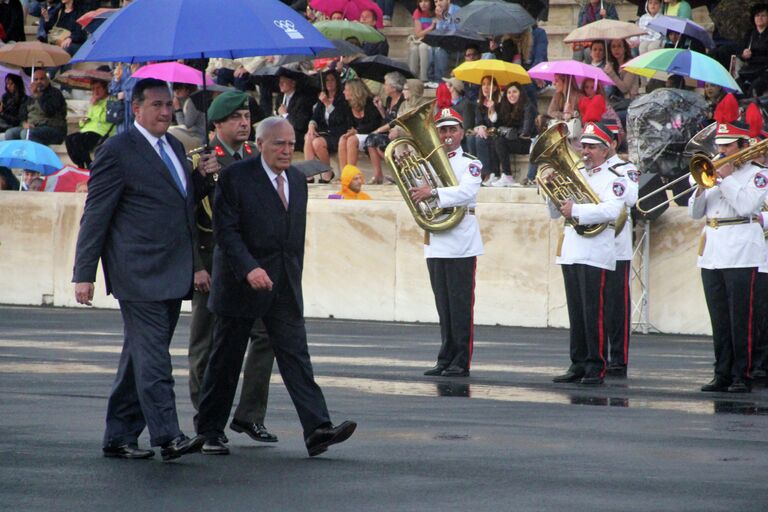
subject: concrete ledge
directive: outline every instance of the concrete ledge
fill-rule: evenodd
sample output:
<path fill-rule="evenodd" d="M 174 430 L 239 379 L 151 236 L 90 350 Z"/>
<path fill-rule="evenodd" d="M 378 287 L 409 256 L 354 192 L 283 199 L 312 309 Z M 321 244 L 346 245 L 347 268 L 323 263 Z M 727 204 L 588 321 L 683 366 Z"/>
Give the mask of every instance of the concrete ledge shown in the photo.
<path fill-rule="evenodd" d="M 337 186 L 311 186 L 307 231 L 304 282 L 306 316 L 397 321 L 438 321 L 422 253 L 423 233 L 416 225 L 395 187 L 369 187 L 374 201 L 345 201 L 325 199 Z M 561 271 L 553 262 L 562 223 L 549 220 L 545 205 L 533 189 L 482 189 L 477 210 L 486 252 L 478 261 L 475 318 L 478 324 L 567 327 L 567 318 Z M 81 194 L 0 192 L 0 271 L 6 278 L 0 290 L 0 304 L 75 306 L 71 281 L 76 239 L 85 196 Z M 651 322 L 664 332 L 708 334 L 710 328 L 694 254 L 701 225 L 688 218 L 685 208 L 672 208 L 653 225 L 651 253 Z M 105 295 L 100 272 L 94 306 L 114 309 L 117 301 Z"/>

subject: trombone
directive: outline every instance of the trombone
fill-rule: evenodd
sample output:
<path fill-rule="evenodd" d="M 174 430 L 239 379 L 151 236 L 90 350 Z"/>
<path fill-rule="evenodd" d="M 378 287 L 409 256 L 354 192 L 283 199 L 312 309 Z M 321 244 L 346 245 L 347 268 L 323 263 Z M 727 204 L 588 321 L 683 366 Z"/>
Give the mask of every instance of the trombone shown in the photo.
<path fill-rule="evenodd" d="M 642 215 L 647 215 L 700 187 L 705 188 L 711 188 L 719 183 L 718 169 L 729 163 L 735 166 L 740 166 L 768 152 L 768 139 L 761 141 L 746 148 L 731 156 L 721 158 L 708 156 L 711 152 L 706 149 L 706 140 L 713 134 L 716 124 L 712 124 L 694 136 L 686 147 L 685 153 L 694 153 L 689 164 L 689 172 L 638 199 L 636 208 Z M 692 177 L 695 184 L 665 201 L 647 210 L 641 209 L 641 202 L 659 193 L 663 193 L 681 181 Z"/>

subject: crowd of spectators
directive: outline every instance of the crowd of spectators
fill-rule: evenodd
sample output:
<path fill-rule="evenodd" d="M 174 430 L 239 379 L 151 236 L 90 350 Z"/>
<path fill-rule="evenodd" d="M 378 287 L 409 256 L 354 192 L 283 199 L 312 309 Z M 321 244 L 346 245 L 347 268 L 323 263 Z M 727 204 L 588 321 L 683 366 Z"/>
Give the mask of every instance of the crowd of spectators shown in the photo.
<path fill-rule="evenodd" d="M 638 37 L 572 44 L 568 52 L 572 58 L 603 69 L 613 83 L 607 84 L 558 74 L 551 83 L 535 80 L 531 84 L 499 83 L 489 74 L 478 85 L 452 78 L 452 70 L 461 62 L 492 58 L 520 65 L 527 70 L 548 59 L 549 44 L 545 24 L 466 45 L 461 52 L 426 44 L 423 38 L 435 30 L 457 29 L 460 20 L 456 16 L 464 0 L 377 0 L 383 14 L 384 35 L 393 21 L 394 5 L 401 2 L 410 14 L 406 61 L 414 80 L 395 72 L 383 73 L 377 83 L 358 77 L 350 63 L 355 57 L 330 59 L 317 74 L 300 66 L 281 66 L 275 74 L 264 76 L 263 71 L 278 62 L 279 56 L 233 59 L 211 59 L 201 65 L 218 85 L 248 91 L 254 98 L 255 119 L 278 114 L 293 124 L 297 139 L 296 148 L 308 159 L 317 159 L 334 169 L 317 177 L 321 183 L 337 181 L 346 165 L 357 166 L 361 156 L 371 162 L 370 184 L 391 183 L 383 158 L 385 147 L 402 131 L 390 128 L 392 120 L 411 108 L 432 97 L 431 89 L 436 89 L 437 107 L 453 107 L 464 119 L 465 149 L 483 162 L 483 186 L 532 185 L 537 168 L 531 165 L 522 173 L 515 155 L 526 155 L 539 134 L 555 121 L 565 121 L 576 134 L 581 124 L 591 121 L 604 121 L 619 134 L 620 147 L 626 147 L 627 109 L 634 99 L 659 87 L 693 88 L 678 76 L 666 81 L 643 79 L 621 68 L 633 57 L 665 46 L 705 52 L 728 68 L 740 67 L 737 80 L 743 91 L 742 100 L 762 96 L 768 88 L 768 5 L 750 2 L 751 28 L 730 41 L 714 33 L 715 48 L 707 48 L 689 35 L 652 30 L 650 24 L 662 14 L 691 19 L 693 12 L 687 0 L 647 0 L 630 19 L 646 32 Z M 117 64 L 107 91 L 95 85 L 99 100 L 91 102 L 86 121 L 81 122 L 81 136 L 67 135 L 66 102 L 44 71 L 35 73 L 30 97 L 26 95 L 20 76 L 8 75 L 0 113 L 0 129 L 7 139 L 28 137 L 45 144 L 61 144 L 65 139 L 70 157 L 77 166 L 88 167 L 94 147 L 108 135 L 124 131 L 131 123 L 130 97 L 136 65 Z M 73 54 L 88 35 L 73 21 L 87 10 L 104 3 L 81 0 L 29 0 L 23 3 L 30 13 L 39 16 L 39 39 L 54 42 Z M 199 145 L 209 131 L 202 110 L 191 98 L 196 88 L 177 83 L 174 87 L 175 126 L 170 131 L 190 148 Z M 573 0 L 579 4 L 578 27 L 603 19 L 619 19 L 619 11 L 611 0 Z M 107 92 L 111 98 L 125 101 L 124 113 L 112 130 L 103 117 Z M 391 41 L 362 42 L 350 37 L 348 41 L 360 47 L 360 54 L 388 56 Z M 343 19 L 344 13 L 322 13 L 307 6 L 305 2 L 283 0 L 312 19 Z M 727 91 L 713 84 L 699 84 L 713 112 Z M 363 9 L 356 21 L 374 27 L 381 26 L 377 10 Z M 0 2 L 0 21 L 6 35 L 19 32 L 9 23 L 6 27 L 4 5 L 15 5 L 19 0 Z M 539 111 L 542 96 L 549 99 L 547 108 Z M 706 4 L 712 10 L 719 2 L 711 0 Z"/>

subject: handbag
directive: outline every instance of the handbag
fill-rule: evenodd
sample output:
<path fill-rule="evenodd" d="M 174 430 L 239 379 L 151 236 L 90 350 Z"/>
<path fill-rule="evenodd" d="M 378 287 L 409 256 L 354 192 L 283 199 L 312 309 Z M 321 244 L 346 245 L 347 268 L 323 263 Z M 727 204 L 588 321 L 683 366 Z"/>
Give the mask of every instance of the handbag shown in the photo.
<path fill-rule="evenodd" d="M 106 121 L 113 124 L 120 124 L 124 122 L 125 116 L 125 101 L 112 97 L 107 100 L 106 109 Z"/>
<path fill-rule="evenodd" d="M 47 40 L 50 45 L 60 46 L 63 41 L 71 36 L 71 31 L 65 28 L 59 27 L 53 27 L 48 33 Z"/>

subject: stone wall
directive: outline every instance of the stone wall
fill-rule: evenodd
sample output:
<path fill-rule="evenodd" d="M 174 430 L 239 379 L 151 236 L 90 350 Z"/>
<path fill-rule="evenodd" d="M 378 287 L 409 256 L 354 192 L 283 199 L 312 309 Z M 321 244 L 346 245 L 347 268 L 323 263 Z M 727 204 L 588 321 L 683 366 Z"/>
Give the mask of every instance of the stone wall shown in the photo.
<path fill-rule="evenodd" d="M 306 316 L 372 320 L 437 322 L 437 317 L 422 252 L 422 233 L 416 226 L 395 187 L 367 187 L 376 201 L 352 202 L 324 199 L 335 187 L 314 185 L 310 191 L 304 282 Z M 475 315 L 476 323 L 540 327 L 568 327 L 561 271 L 553 262 L 561 223 L 549 220 L 546 209 L 534 188 L 481 189 L 477 213 L 485 245 L 485 255 L 478 260 Z M 85 195 L 76 194 L 0 192 L 0 270 L 4 284 L 0 289 L 0 304 L 75 306 L 71 281 L 75 243 Z M 711 332 L 695 257 L 700 224 L 688 218 L 684 208 L 672 208 L 653 224 L 651 235 L 651 323 L 664 332 L 703 334 Z M 105 295 L 100 273 L 94 303 L 95 307 L 114 308 L 117 302 Z"/>

